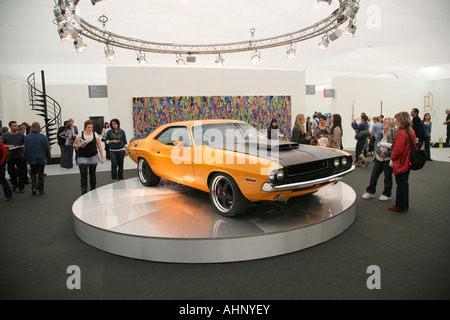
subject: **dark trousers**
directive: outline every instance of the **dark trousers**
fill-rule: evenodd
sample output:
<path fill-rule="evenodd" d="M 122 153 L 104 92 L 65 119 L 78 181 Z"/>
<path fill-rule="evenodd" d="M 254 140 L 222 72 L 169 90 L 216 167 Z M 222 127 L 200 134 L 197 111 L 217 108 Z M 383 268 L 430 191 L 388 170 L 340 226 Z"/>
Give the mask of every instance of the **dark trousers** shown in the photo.
<path fill-rule="evenodd" d="M 97 164 L 79 164 L 79 169 L 81 176 L 81 188 L 82 194 L 83 194 L 87 193 L 87 189 L 88 181 L 87 183 L 88 177 L 88 173 L 89 175 L 89 180 L 90 190 L 92 190 L 96 188 L 96 170 Z"/>
<path fill-rule="evenodd" d="M 361 155 L 363 153 L 363 149 L 367 141 L 367 138 L 360 138 L 362 139 L 358 139 L 357 142 L 355 150 L 355 154 L 356 160 L 357 162 L 359 155 Z"/>
<path fill-rule="evenodd" d="M 11 198 L 12 196 L 12 192 L 8 182 L 5 176 L 6 170 L 6 162 L 1 164 L 0 165 L 0 184 L 1 184 L 6 198 Z"/>
<path fill-rule="evenodd" d="M 73 151 L 74 149 L 72 145 L 65 145 L 66 153 L 66 168 L 68 169 L 73 168 Z"/>
<path fill-rule="evenodd" d="M 31 177 L 32 189 L 42 192 L 44 191 L 44 171 L 45 165 L 37 164 L 33 165 L 30 165 L 31 170 L 30 173 Z"/>
<path fill-rule="evenodd" d="M 430 139 L 432 138 L 429 137 L 425 137 L 423 142 L 424 144 L 426 155 L 426 156 L 428 160 L 431 159 L 430 143 Z"/>
<path fill-rule="evenodd" d="M 60 160 L 60 166 L 64 168 L 66 167 L 66 165 L 67 155 L 65 145 L 59 145 L 61 153 Z"/>
<path fill-rule="evenodd" d="M 10 177 L 10 179 L 14 189 L 19 188 L 19 190 L 23 190 L 25 185 L 27 181 L 27 166 L 26 159 L 24 158 L 9 158 L 8 161 L 7 170 Z"/>
<path fill-rule="evenodd" d="M 112 151 L 110 152 L 111 166 L 111 175 L 113 180 L 123 180 L 123 169 L 124 161 L 125 151 Z"/>
<path fill-rule="evenodd" d="M 384 186 L 383 195 L 388 196 L 386 197 L 391 197 L 392 191 L 393 180 L 392 178 L 393 168 L 389 166 L 389 161 L 378 161 L 376 158 L 374 161 L 373 169 L 371 174 L 370 183 L 366 190 L 367 193 L 376 194 L 376 189 L 377 181 L 382 172 L 384 172 Z"/>
<path fill-rule="evenodd" d="M 409 208 L 409 182 L 408 182 L 410 170 L 407 170 L 406 172 L 398 174 L 395 175 L 396 185 L 397 183 L 396 200 L 396 208 L 400 210 L 405 210 Z"/>

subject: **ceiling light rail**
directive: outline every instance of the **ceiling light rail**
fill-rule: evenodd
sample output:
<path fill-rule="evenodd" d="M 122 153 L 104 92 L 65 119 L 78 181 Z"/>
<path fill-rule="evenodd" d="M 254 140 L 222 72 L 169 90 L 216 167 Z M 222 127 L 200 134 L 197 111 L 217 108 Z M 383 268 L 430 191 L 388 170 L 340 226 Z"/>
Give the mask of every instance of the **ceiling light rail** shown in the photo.
<path fill-rule="evenodd" d="M 181 60 L 181 55 L 212 55 L 219 56 L 224 54 L 251 51 L 258 54 L 260 62 L 261 50 L 275 47 L 286 46 L 293 48 L 293 44 L 321 36 L 323 40 L 336 31 L 342 33 L 338 27 L 349 21 L 348 28 L 343 32 L 353 37 L 356 29 L 356 15 L 359 9 L 359 0 L 335 0 L 340 5 L 329 16 L 308 27 L 292 32 L 273 37 L 261 39 L 255 39 L 255 28 L 250 29 L 251 36 L 249 40 L 228 43 L 198 44 L 162 43 L 133 38 L 117 34 L 106 30 L 107 17 L 103 15 L 97 20 L 102 24 L 102 28 L 93 25 L 77 14 L 75 9 L 81 0 L 59 0 L 53 11 L 55 18 L 54 23 L 58 25 L 58 32 L 62 39 L 61 26 L 71 25 L 65 31 L 73 31 L 75 40 L 81 35 L 86 38 L 105 44 L 108 49 L 113 47 L 126 49 L 141 53 L 172 54 L 177 55 L 177 60 Z M 318 0 L 318 2 L 327 2 L 331 5 L 332 0 Z M 296 54 L 291 51 L 288 57 L 292 58 Z M 219 65 L 223 66 L 223 60 Z"/>

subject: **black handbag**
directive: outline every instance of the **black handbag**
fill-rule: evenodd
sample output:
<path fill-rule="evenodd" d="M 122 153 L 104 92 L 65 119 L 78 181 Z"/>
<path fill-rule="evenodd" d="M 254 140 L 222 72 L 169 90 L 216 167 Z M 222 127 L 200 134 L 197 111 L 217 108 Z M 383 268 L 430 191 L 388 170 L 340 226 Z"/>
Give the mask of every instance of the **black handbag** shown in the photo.
<path fill-rule="evenodd" d="M 409 137 L 410 142 L 410 146 L 411 152 L 409 158 L 411 165 L 410 169 L 413 170 L 418 170 L 424 167 L 424 166 L 426 162 L 426 155 L 425 151 L 421 150 L 418 150 L 415 146 L 411 136 L 408 130 L 405 130 Z"/>

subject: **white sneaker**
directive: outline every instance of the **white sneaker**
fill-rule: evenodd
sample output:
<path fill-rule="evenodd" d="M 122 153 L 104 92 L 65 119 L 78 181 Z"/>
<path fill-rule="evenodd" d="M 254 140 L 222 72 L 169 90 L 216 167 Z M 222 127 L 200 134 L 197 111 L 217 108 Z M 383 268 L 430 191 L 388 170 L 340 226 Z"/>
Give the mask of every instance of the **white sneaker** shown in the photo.
<path fill-rule="evenodd" d="M 363 199 L 370 199 L 374 198 L 374 194 L 368 193 L 369 192 L 364 192 L 362 196 Z"/>
<path fill-rule="evenodd" d="M 391 199 L 391 197 L 388 197 L 384 195 L 381 195 L 379 198 L 380 201 L 387 201 Z"/>

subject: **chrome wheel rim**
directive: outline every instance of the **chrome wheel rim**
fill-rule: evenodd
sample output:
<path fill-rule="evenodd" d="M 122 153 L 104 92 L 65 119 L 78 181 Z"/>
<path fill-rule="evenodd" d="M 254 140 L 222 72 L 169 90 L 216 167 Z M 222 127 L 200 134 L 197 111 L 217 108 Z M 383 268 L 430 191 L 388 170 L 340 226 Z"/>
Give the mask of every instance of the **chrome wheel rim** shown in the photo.
<path fill-rule="evenodd" d="M 149 175 L 148 165 L 146 161 L 144 159 L 140 159 L 138 165 L 138 172 L 139 178 L 142 183 L 146 183 L 148 181 Z"/>
<path fill-rule="evenodd" d="M 234 198 L 233 189 L 230 182 L 226 177 L 222 176 L 216 176 L 212 182 L 211 187 L 211 191 L 212 199 L 214 204 L 220 211 L 225 213 L 231 210 L 233 203 Z"/>

